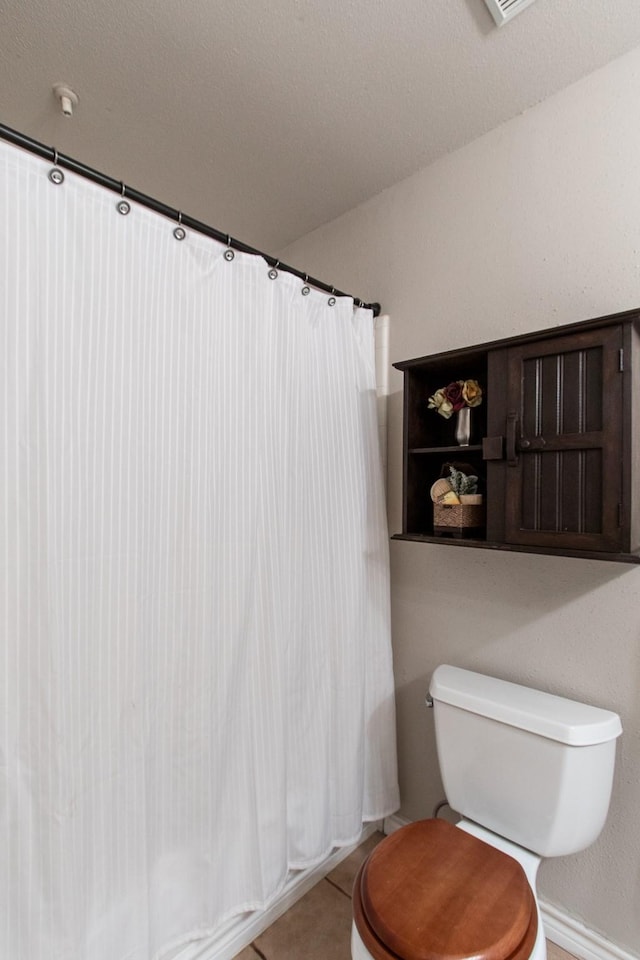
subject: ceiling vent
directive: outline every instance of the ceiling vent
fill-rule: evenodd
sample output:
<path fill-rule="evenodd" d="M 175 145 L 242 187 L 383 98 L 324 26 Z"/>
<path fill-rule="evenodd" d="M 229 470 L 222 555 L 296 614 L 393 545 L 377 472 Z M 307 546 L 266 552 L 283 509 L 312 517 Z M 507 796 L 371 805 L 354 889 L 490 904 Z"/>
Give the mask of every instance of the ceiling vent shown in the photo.
<path fill-rule="evenodd" d="M 535 1 L 533 0 L 485 0 L 486 5 L 498 26 L 502 26 Z"/>

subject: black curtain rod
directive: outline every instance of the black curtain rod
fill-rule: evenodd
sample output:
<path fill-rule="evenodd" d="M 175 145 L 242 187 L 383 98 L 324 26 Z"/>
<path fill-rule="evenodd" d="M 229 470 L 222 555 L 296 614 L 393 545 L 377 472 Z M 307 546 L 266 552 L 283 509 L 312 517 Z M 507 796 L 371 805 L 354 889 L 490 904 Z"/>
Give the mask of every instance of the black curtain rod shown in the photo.
<path fill-rule="evenodd" d="M 62 153 L 0 123 L 0 138 L 54 163 L 121 195 L 185 226 L 225 244 L 238 251 L 262 257 L 269 265 L 294 275 L 310 285 L 338 297 L 351 296 L 301 272 L 295 268 L 282 263 L 275 258 L 237 240 L 206 224 L 184 214 L 155 199 L 144 194 Z M 352 298 L 357 306 L 372 310 L 374 318 L 381 313 L 380 303 L 366 303 L 357 298 Z"/>

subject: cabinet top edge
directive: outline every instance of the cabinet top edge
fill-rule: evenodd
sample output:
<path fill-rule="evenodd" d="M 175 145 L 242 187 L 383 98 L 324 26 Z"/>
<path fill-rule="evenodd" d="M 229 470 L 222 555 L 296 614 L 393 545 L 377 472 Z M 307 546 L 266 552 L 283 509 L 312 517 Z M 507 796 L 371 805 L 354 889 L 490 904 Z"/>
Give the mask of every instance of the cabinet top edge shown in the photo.
<path fill-rule="evenodd" d="M 416 358 L 394 362 L 393 367 L 399 370 L 403 371 L 427 362 L 435 362 L 464 355 L 482 352 L 537 340 L 543 337 L 546 339 L 560 337 L 588 329 L 619 324 L 636 324 L 640 329 L 640 307 L 630 310 L 597 318 L 537 330 L 531 332 L 453 349 Z"/>

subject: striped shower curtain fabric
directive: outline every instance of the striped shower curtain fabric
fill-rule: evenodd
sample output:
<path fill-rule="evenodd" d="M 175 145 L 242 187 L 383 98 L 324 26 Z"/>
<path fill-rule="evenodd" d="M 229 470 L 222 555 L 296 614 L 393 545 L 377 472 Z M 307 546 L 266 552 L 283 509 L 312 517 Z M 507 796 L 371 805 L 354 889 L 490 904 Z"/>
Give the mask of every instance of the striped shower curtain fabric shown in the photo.
<path fill-rule="evenodd" d="M 263 259 L 238 253 L 229 262 L 222 246 L 196 233 L 177 243 L 171 223 L 142 207 L 120 216 L 114 195 L 68 172 L 59 186 L 48 180 L 49 163 L 0 143 L 0 564 L 0 959 L 5 960 L 151 960 L 187 941 L 210 934 L 232 915 L 263 907 L 279 893 L 289 870 L 320 862 L 330 849 L 356 840 L 363 820 L 378 819 L 397 807 L 385 517 L 377 434 L 372 316 L 341 297 L 335 305 L 287 273 L 271 279 Z"/>

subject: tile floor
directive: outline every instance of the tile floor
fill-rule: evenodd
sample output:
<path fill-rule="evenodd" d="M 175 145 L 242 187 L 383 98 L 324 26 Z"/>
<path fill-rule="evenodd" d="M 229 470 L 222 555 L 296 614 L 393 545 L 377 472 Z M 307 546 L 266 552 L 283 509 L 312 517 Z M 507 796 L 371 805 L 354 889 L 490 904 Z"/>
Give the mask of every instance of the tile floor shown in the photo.
<path fill-rule="evenodd" d="M 351 890 L 359 865 L 381 838 L 383 834 L 374 834 L 312 889 L 249 946 L 236 956 L 236 960 L 350 960 L 351 906 Z M 571 955 L 548 941 L 548 960 L 574 960 Z"/>

